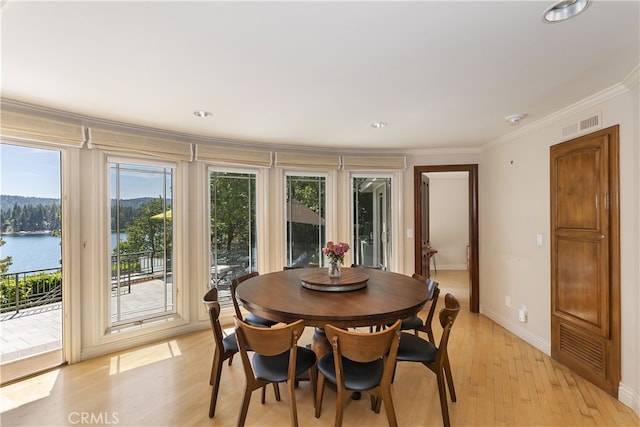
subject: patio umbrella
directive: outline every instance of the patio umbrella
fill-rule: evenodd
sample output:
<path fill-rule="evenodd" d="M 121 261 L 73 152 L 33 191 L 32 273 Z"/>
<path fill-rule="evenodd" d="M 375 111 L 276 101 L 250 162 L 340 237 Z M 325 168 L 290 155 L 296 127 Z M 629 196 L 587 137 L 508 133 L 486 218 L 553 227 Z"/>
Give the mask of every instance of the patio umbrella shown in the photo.
<path fill-rule="evenodd" d="M 287 221 L 295 223 L 301 223 L 315 225 L 324 225 L 325 221 L 319 214 L 308 207 L 301 202 L 294 199 L 287 205 Z"/>
<path fill-rule="evenodd" d="M 170 209 L 166 211 L 167 212 L 157 214 L 150 217 L 151 219 L 160 220 L 165 219 L 165 218 L 170 221 L 171 219 L 172 221 L 172 210 Z"/>

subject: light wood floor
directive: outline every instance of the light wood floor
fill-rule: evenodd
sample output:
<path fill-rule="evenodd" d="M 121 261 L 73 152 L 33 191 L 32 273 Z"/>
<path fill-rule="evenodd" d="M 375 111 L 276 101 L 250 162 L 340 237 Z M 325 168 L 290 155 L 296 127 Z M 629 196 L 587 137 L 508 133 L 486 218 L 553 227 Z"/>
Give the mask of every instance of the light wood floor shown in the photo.
<path fill-rule="evenodd" d="M 1 388 L 1 426 L 53 426 L 88 425 L 149 426 L 232 426 L 236 424 L 244 383 L 241 361 L 237 356 L 231 366 L 224 365 L 219 399 L 215 419 L 208 419 L 210 388 L 208 381 L 211 364 L 212 338 L 208 330 L 64 367 Z M 471 314 L 468 310 L 468 292 L 465 273 L 440 271 L 436 277 L 444 293 L 451 292 L 461 301 L 464 309 L 453 328 L 450 344 L 450 355 L 458 402 L 449 404 L 453 426 L 639 426 L 640 421 L 630 409 L 482 315 Z M 400 426 L 442 426 L 435 375 L 421 365 L 403 362 L 398 368 L 393 389 L 394 401 Z M 247 426 L 289 426 L 288 397 L 283 386 L 282 401 L 276 402 L 270 387 L 265 405 L 260 405 L 260 391 L 255 392 L 248 411 Z M 325 392 L 322 417 L 315 419 L 309 382 L 303 382 L 296 392 L 300 426 L 332 426 L 335 412 L 335 392 L 329 389 Z M 363 399 L 346 404 L 344 426 L 387 426 L 384 407 L 378 415 L 369 410 L 369 397 L 364 394 Z M 303 338 L 310 341 L 310 329 Z M 441 328 L 435 326 L 437 339 Z"/>

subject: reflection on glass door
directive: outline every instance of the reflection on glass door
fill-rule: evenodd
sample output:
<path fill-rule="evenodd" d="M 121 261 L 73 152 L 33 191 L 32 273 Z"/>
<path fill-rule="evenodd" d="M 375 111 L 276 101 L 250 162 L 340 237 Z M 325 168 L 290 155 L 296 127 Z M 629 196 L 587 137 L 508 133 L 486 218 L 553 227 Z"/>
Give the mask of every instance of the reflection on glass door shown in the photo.
<path fill-rule="evenodd" d="M 389 223 L 391 216 L 391 178 L 369 177 L 353 177 L 353 199 L 354 203 L 353 232 L 354 263 L 367 266 L 389 269 L 390 265 L 391 237 Z"/>
<path fill-rule="evenodd" d="M 286 175 L 286 251 L 285 256 L 287 267 L 305 267 L 311 265 L 322 265 L 324 258 L 321 253 L 321 249 L 325 242 L 325 222 L 324 217 L 326 201 L 326 176 Z"/>
<path fill-rule="evenodd" d="M 230 285 L 232 280 L 244 274 L 257 271 L 256 181 L 257 177 L 255 173 L 233 172 L 210 170 L 209 180 L 210 194 L 210 249 L 211 253 L 210 276 L 210 287 L 217 287 L 219 292 L 218 299 L 222 306 L 231 305 Z"/>

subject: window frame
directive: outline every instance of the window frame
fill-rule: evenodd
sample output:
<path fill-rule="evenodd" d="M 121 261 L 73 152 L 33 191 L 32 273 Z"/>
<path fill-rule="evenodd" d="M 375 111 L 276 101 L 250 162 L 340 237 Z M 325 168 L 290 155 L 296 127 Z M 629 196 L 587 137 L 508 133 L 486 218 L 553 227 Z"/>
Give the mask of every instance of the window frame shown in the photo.
<path fill-rule="evenodd" d="M 117 340 L 123 332 L 129 332 L 137 334 L 143 331 L 164 329 L 174 325 L 186 324 L 188 317 L 183 289 L 187 288 L 184 275 L 186 258 L 183 244 L 185 232 L 184 205 L 182 201 L 184 197 L 184 188 L 186 168 L 179 162 L 119 154 L 108 154 L 103 155 L 104 200 L 106 200 L 104 211 L 105 216 L 102 237 L 101 252 L 106 256 L 101 256 L 102 272 L 97 290 L 99 295 L 101 311 L 100 316 L 100 330 L 104 331 L 102 335 L 96 338 L 96 345 L 102 344 L 106 341 Z M 111 320 L 111 300 L 109 292 L 105 292 L 105 286 L 110 289 L 111 266 L 109 261 L 111 253 L 111 229 L 110 225 L 111 209 L 110 163 L 167 168 L 172 168 L 172 201 L 171 205 L 173 225 L 172 236 L 172 260 L 173 312 L 150 317 L 145 317 L 112 325 Z"/>
<path fill-rule="evenodd" d="M 390 241 L 388 242 L 389 254 L 387 270 L 393 271 L 396 267 L 401 265 L 399 262 L 402 250 L 401 244 L 402 240 L 402 228 L 401 219 L 403 215 L 401 208 L 401 196 L 400 192 L 401 186 L 401 172 L 377 173 L 359 172 L 350 172 L 348 181 L 349 189 L 349 223 L 348 227 L 349 233 L 350 245 L 355 245 L 354 225 L 354 218 L 355 214 L 354 209 L 354 180 L 358 178 L 373 178 L 390 179 L 390 198 L 387 202 L 389 209 L 390 218 L 387 219 L 388 227 L 388 231 L 391 235 Z M 355 252 L 354 250 L 353 258 L 355 263 Z"/>
<path fill-rule="evenodd" d="M 207 225 L 211 220 L 211 200 L 210 181 L 212 172 L 230 173 L 239 174 L 250 174 L 255 176 L 255 227 L 256 269 L 259 273 L 264 264 L 263 255 L 267 251 L 261 246 L 265 240 L 262 235 L 262 230 L 268 228 L 265 223 L 265 210 L 263 205 L 266 192 L 263 187 L 264 177 L 263 168 L 256 169 L 243 167 L 220 166 L 213 164 L 208 164 L 206 170 L 206 190 L 207 198 L 206 211 Z M 211 228 L 210 224 L 207 228 L 208 232 L 207 247 L 207 264 L 206 277 L 210 278 L 213 260 L 213 254 L 211 250 Z M 207 291 L 211 288 L 210 279 L 204 287 L 203 292 Z M 231 307 L 229 304 L 223 304 L 222 309 Z"/>
<path fill-rule="evenodd" d="M 329 219 L 333 218 L 329 210 L 334 203 L 331 202 L 335 200 L 335 182 L 330 171 L 289 170 L 285 170 L 282 177 L 280 212 L 281 213 L 280 222 L 282 229 L 281 236 L 283 243 L 283 250 L 280 255 L 282 260 L 282 266 L 289 265 L 289 261 L 287 257 L 288 248 L 287 231 L 287 180 L 289 176 L 318 178 L 324 178 L 325 192 L 324 209 L 325 215 L 325 240 L 330 239 L 330 224 L 335 222 Z M 324 257 L 319 253 L 320 266 L 324 266 Z M 327 242 L 319 242 L 320 248 Z"/>

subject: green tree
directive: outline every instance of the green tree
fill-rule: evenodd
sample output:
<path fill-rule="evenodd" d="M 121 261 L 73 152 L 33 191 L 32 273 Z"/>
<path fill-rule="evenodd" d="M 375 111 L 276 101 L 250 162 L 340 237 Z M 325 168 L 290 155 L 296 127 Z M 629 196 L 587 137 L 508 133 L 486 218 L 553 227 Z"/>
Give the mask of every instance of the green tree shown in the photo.
<path fill-rule="evenodd" d="M 161 197 L 156 200 L 141 205 L 137 212 L 135 217 L 130 225 L 125 228 L 127 239 L 120 244 L 120 253 L 130 253 L 151 251 L 155 254 L 165 249 L 170 252 L 172 246 L 171 223 L 172 218 L 168 216 L 166 222 L 161 219 L 151 218 L 160 213 L 164 212 L 165 206 Z M 168 205 L 165 209 L 169 209 Z"/>
<path fill-rule="evenodd" d="M 7 256 L 7 257 L 0 259 L 0 274 L 3 274 L 7 272 L 12 263 L 12 258 L 11 256 Z M 4 245 L 6 243 L 1 237 L 0 240 L 0 247 Z"/>
<path fill-rule="evenodd" d="M 254 211 L 255 193 L 255 180 L 249 178 L 245 175 L 219 173 L 212 173 L 210 184 L 211 196 L 212 234 L 212 244 L 219 250 L 230 252 L 234 250 L 234 246 L 238 248 L 247 246 L 249 238 L 256 239 L 252 228 L 251 216 L 246 213 Z"/>

